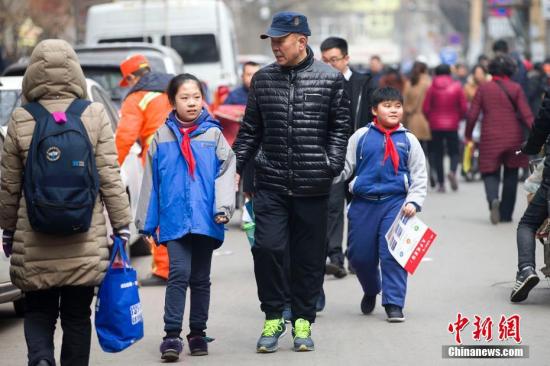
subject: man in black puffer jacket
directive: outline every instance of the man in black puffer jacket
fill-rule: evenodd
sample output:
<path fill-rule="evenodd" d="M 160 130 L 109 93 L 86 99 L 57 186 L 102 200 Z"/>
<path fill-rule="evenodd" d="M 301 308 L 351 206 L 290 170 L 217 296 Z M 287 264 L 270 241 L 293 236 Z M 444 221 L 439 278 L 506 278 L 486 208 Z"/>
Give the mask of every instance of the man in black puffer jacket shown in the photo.
<path fill-rule="evenodd" d="M 291 275 L 290 279 L 295 351 L 313 351 L 310 326 L 315 319 L 315 305 L 322 286 L 325 267 L 328 195 L 334 178 L 343 169 L 350 122 L 349 100 L 344 91 L 344 78 L 338 71 L 314 59 L 312 51 L 307 44 L 310 33 L 305 16 L 290 11 L 275 14 L 270 29 L 261 38 L 270 38 L 276 62 L 263 68 L 254 75 L 244 118 L 236 141 L 233 147 L 237 157 L 237 171 L 240 175 L 244 166 L 255 153 L 255 185 L 254 208 L 256 223 L 255 244 L 252 250 L 261 309 L 267 315 L 264 329 L 257 345 L 257 352 L 274 352 L 278 346 L 278 339 L 286 330 L 282 315 L 285 297 L 283 268 L 285 248 L 289 244 Z"/>
<path fill-rule="evenodd" d="M 518 271 L 516 275 L 516 281 L 510 298 L 512 302 L 520 302 L 526 299 L 531 289 L 538 284 L 539 278 L 536 273 L 535 264 L 536 232 L 550 214 L 549 210 L 550 198 L 550 142 L 548 138 L 550 134 L 550 95 L 547 91 L 544 96 L 541 107 L 539 110 L 528 139 L 521 150 L 523 154 L 531 155 L 535 155 L 539 153 L 544 144 L 546 157 L 544 164 L 543 175 L 543 179 L 540 186 L 527 208 L 519 223 L 517 231 L 518 263 Z"/>

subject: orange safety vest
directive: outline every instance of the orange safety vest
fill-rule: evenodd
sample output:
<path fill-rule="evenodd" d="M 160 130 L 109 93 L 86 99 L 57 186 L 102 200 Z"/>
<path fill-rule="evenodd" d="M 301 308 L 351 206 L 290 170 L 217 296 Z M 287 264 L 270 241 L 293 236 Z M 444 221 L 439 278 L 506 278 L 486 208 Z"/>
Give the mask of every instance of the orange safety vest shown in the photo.
<path fill-rule="evenodd" d="M 168 100 L 166 93 L 142 90 L 131 93 L 124 101 L 121 108 L 121 116 L 116 133 L 116 144 L 119 164 L 122 165 L 132 146 L 138 139 L 142 148 L 142 162 L 145 163 L 146 153 L 157 129 L 165 122 L 168 115 L 173 109 Z"/>

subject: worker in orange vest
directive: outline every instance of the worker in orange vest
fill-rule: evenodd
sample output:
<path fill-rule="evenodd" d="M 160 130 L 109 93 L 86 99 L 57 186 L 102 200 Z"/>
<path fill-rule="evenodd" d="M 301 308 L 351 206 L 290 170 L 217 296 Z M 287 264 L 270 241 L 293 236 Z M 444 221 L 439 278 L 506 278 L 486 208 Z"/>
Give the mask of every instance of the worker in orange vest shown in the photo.
<path fill-rule="evenodd" d="M 116 143 L 119 164 L 122 165 L 132 146 L 137 140 L 140 144 L 142 149 L 141 155 L 143 164 L 145 162 L 146 152 L 157 130 L 165 121 L 172 109 L 165 92 L 169 82 L 174 75 L 152 71 L 149 62 L 145 56 L 138 54 L 128 58 L 121 63 L 120 68 L 122 75 L 122 79 L 119 84 L 122 87 L 127 87 L 131 88 L 124 100 L 121 107 L 121 116 L 116 133 Z M 165 246 L 151 245 L 153 257 L 152 276 L 140 282 L 142 286 L 165 285 L 168 277 L 169 267 L 168 254 Z"/>

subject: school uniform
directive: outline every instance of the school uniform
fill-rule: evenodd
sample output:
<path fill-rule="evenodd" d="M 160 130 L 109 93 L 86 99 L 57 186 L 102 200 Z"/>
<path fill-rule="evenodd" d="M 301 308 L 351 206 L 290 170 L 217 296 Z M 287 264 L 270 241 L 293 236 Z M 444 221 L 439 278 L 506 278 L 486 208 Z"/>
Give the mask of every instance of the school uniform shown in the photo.
<path fill-rule="evenodd" d="M 345 169 L 335 181 L 345 181 L 355 172 L 355 178 L 349 183 L 349 190 L 353 197 L 348 213 L 349 226 L 348 239 L 348 259 L 355 270 L 364 292 L 368 296 L 374 296 L 382 290 L 382 305 L 392 304 L 400 307 L 404 306 L 407 282 L 407 273 L 397 262 L 389 252 L 385 235 L 405 203 L 413 203 L 420 212 L 427 190 L 427 175 L 424 152 L 417 138 L 401 125 L 390 131 L 386 131 L 373 122 L 353 133 L 348 144 Z"/>
<path fill-rule="evenodd" d="M 157 132 L 147 153 L 148 154 L 136 217 L 136 225 L 141 233 L 155 237 L 156 245 L 165 245 L 168 250 L 170 266 L 165 299 L 165 330 L 168 337 L 178 337 L 181 331 L 187 288 L 191 289 L 190 329 L 192 335 L 203 335 L 206 328 L 210 298 L 210 273 L 212 252 L 224 242 L 225 228 L 223 224 L 215 222 L 215 215 L 232 216 L 235 204 L 234 182 L 235 170 L 235 156 L 228 143 L 223 137 L 220 124 L 203 109 L 194 126 L 186 129 L 181 125 L 174 112 L 170 113 L 165 123 Z"/>

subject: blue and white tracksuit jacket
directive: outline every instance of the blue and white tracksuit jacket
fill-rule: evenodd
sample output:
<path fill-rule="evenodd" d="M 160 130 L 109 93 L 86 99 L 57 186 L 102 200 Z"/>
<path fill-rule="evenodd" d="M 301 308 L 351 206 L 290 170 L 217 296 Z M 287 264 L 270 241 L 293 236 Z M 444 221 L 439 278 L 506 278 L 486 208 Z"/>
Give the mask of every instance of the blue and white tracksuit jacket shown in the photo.
<path fill-rule="evenodd" d="M 222 134 L 219 122 L 214 120 L 204 108 L 197 121 L 199 127 L 190 134 L 192 151 L 196 164 L 193 178 L 189 175 L 187 164 L 181 151 L 182 135 L 172 111 L 166 122 L 156 133 L 147 153 L 147 158 L 136 217 L 136 226 L 142 233 L 155 236 L 158 228 L 158 243 L 164 243 L 171 240 L 177 240 L 190 233 L 205 235 L 224 242 L 224 225 L 215 223 L 214 219 L 217 214 L 224 214 L 228 217 L 232 216 L 235 205 L 234 183 L 236 162 L 234 153 Z"/>
<path fill-rule="evenodd" d="M 382 305 L 391 304 L 403 307 L 406 291 L 407 273 L 394 259 L 388 249 L 385 237 L 386 233 L 405 203 L 413 203 L 419 212 L 427 193 L 427 175 L 425 155 L 417 138 L 402 126 L 390 135 L 400 157 L 397 174 L 390 157 L 384 162 L 386 136 L 375 125 L 370 124 L 354 132 L 348 143 L 345 168 L 335 182 L 347 180 L 355 173 L 355 177 L 349 185 L 349 190 L 354 196 L 348 212 L 349 225 L 348 236 L 348 258 L 355 271 L 366 295 L 373 296 L 382 291 Z M 382 272 L 382 282 L 380 278 L 379 264 Z"/>

